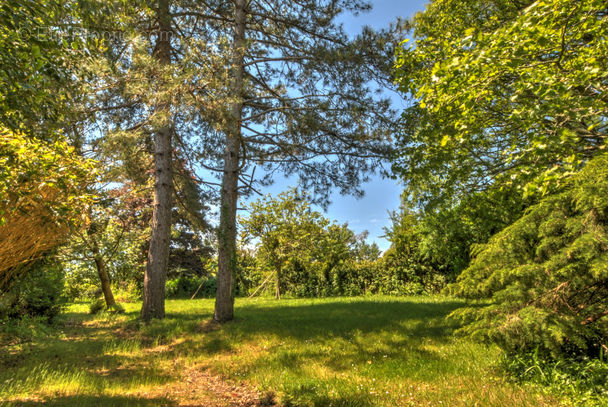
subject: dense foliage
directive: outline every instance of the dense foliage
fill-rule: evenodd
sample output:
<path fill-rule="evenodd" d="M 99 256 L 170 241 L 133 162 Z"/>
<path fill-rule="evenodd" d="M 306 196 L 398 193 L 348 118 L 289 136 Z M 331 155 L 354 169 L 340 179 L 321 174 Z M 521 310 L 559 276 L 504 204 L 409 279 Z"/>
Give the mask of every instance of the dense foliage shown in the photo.
<path fill-rule="evenodd" d="M 484 243 L 493 235 L 517 219 L 529 202 L 511 190 L 491 190 L 474 194 L 463 199 L 455 205 L 439 207 L 433 210 L 416 210 L 404 193 L 402 207 L 391 215 L 392 224 L 385 229 L 385 235 L 392 245 L 384 254 L 378 271 L 377 282 L 380 292 L 391 294 L 412 294 L 437 292 L 444 288 L 446 283 L 453 282 L 460 273 L 470 264 L 470 247 L 475 244 Z"/>
<path fill-rule="evenodd" d="M 608 20 L 604 1 L 599 0 L 487 1 L 437 0 L 414 19 L 415 46 L 403 45 L 397 57 L 396 76 L 402 90 L 419 98 L 419 102 L 406 111 L 394 170 L 406 180 L 409 192 L 425 205 L 493 187 L 501 188 L 513 186 L 529 194 L 539 189 L 545 192 L 558 186 L 561 178 L 580 168 L 583 162 L 605 148 L 607 104 L 606 98 L 608 50 L 605 39 L 608 33 Z"/>
<path fill-rule="evenodd" d="M 275 199 L 267 195 L 249 206 L 249 216 L 241 219 L 243 240 L 250 245 L 256 245 L 252 254 L 242 253 L 241 258 L 249 258 L 248 267 L 240 267 L 240 279 L 246 283 L 251 294 L 256 294 L 264 289 L 269 282 L 274 282 L 274 291 L 276 298 L 280 298 L 281 293 L 304 297 L 371 294 L 383 291 L 383 287 L 378 281 L 378 266 L 377 262 L 380 252 L 375 244 L 370 245 L 365 242 L 366 235 L 357 235 L 346 226 L 332 223 L 318 212 L 312 209 L 306 195 L 294 189 L 278 195 Z"/>
<path fill-rule="evenodd" d="M 34 262 L 25 272 L 16 277 L 8 290 L 0 292 L 0 322 L 5 322 L 9 318 L 19 319 L 30 317 L 40 317 L 49 321 L 59 314 L 68 299 L 63 295 L 64 283 L 64 274 L 60 263 L 48 256 Z"/>
<path fill-rule="evenodd" d="M 61 17 L 68 9 L 63 9 L 60 2 L 53 0 L 4 0 L 0 6 L 0 125 L 14 131 L 24 132 L 46 138 L 52 136 L 49 130 L 58 128 L 65 118 L 73 83 L 70 79 L 75 75 L 75 60 L 84 58 L 85 54 L 78 51 L 78 42 L 69 43 L 61 41 L 63 31 L 57 28 Z"/>
<path fill-rule="evenodd" d="M 523 217 L 491 238 L 487 244 L 476 247 L 476 257 L 450 290 L 457 295 L 473 299 L 488 299 L 489 303 L 460 310 L 455 313 L 469 323 L 462 330 L 479 337 L 495 340 L 511 351 L 530 350 L 537 347 L 556 353 L 583 351 L 598 356 L 601 346 L 608 342 L 608 308 L 608 186 L 608 156 L 602 155 L 590 162 L 581 172 L 571 179 L 563 192 L 546 198 L 529 209 Z"/>
<path fill-rule="evenodd" d="M 412 226 L 398 229 L 399 244 L 415 254 L 406 265 L 417 275 L 440 272 L 457 283 L 450 286 L 450 293 L 472 300 L 471 305 L 452 314 L 465 323 L 460 332 L 482 340 L 497 342 L 506 350 L 511 370 L 528 379 L 550 367 L 559 385 L 564 388 L 580 382 L 571 373 L 584 371 L 588 365 L 601 372 L 604 363 L 600 360 L 607 345 L 606 204 L 606 163 L 608 59 L 608 15 L 605 2 L 597 0 L 493 0 L 489 1 L 435 0 L 412 20 L 413 42 L 404 41 L 397 53 L 395 72 L 400 89 L 416 100 L 403 114 L 392 170 L 405 181 L 404 208 L 399 216 Z M 596 397 L 607 389 L 590 374 L 588 391 Z M 584 362 L 581 354 L 597 359 Z"/>
<path fill-rule="evenodd" d="M 64 242 L 72 228 L 81 222 L 81 210 L 92 199 L 85 187 L 94 180 L 93 162 L 82 159 L 65 141 L 45 142 L 0 128 L 0 240 L 2 244 L 0 248 L 0 288 L 8 283 L 12 277 L 31 261 Z"/>

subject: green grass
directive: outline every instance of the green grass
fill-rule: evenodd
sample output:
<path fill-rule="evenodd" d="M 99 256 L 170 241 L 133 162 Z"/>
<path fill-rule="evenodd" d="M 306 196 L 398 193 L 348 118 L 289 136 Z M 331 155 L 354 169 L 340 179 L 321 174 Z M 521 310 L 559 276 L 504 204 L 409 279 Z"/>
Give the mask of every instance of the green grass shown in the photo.
<path fill-rule="evenodd" d="M 443 318 L 461 304 L 457 301 L 440 297 L 372 297 L 368 298 L 295 299 L 237 299 L 235 321 L 219 326 L 203 323 L 210 320 L 213 310 L 213 300 L 172 300 L 167 302 L 167 318 L 145 326 L 137 321 L 140 304 L 126 304 L 126 315 L 88 316 L 86 303 L 72 305 L 52 334 L 35 338 L 30 342 L 8 345 L 0 349 L 0 399 L 15 405 L 34 405 L 44 402 L 56 405 L 189 405 L 187 392 L 170 390 L 187 380 L 184 372 L 195 370 L 218 375 L 232 383 L 246 383 L 264 392 L 273 392 L 282 404 L 302 406 L 473 406 L 523 406 L 556 405 L 557 401 L 505 380 L 497 368 L 500 350 L 452 337 L 453 328 Z"/>

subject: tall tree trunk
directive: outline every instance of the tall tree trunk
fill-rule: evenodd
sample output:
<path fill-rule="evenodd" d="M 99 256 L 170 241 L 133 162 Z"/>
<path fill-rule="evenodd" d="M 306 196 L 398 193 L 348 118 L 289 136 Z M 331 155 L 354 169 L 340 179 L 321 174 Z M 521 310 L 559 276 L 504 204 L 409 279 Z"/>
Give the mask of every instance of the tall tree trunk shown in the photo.
<path fill-rule="evenodd" d="M 106 264 L 97 247 L 98 246 L 93 246 L 93 252 L 95 264 L 97 269 L 101 284 L 101 286 L 105 301 L 108 309 L 116 305 L 116 304 L 111 288 L 111 284 L 109 276 L 106 268 Z"/>
<path fill-rule="evenodd" d="M 275 297 L 278 301 L 280 298 L 280 293 L 281 273 L 281 267 L 278 267 L 276 270 L 276 278 L 275 293 Z"/>
<path fill-rule="evenodd" d="M 239 155 L 241 140 L 241 125 L 244 65 L 245 29 L 245 0 L 234 0 L 235 10 L 235 20 L 233 44 L 233 70 L 231 91 L 236 100 L 231 107 L 231 120 L 230 128 L 226 135 L 226 145 L 224 155 L 224 165 L 221 198 L 219 234 L 217 285 L 214 320 L 218 322 L 224 322 L 233 319 L 234 309 L 234 278 L 237 264 L 236 241 L 236 214 L 238 201 Z"/>
<path fill-rule="evenodd" d="M 172 182 L 172 152 L 170 116 L 170 107 L 168 101 L 161 101 L 154 112 L 162 117 L 163 124 L 159 126 L 154 135 L 154 175 L 155 179 L 154 188 L 154 204 L 152 222 L 152 230 L 144 279 L 143 300 L 141 315 L 144 321 L 148 321 L 153 318 L 163 318 L 165 314 L 165 285 L 168 265 L 171 223 L 172 195 L 173 191 Z M 159 25 L 159 30 L 154 53 L 155 58 L 164 66 L 171 63 L 171 32 L 170 0 L 159 0 L 157 14 Z M 163 86 L 162 70 L 160 80 L 159 89 Z"/>

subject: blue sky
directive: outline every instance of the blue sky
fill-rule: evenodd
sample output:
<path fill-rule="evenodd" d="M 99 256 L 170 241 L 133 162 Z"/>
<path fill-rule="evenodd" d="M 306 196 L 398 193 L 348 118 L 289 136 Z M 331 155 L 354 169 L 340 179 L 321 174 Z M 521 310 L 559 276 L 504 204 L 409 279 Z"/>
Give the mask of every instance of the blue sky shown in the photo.
<path fill-rule="evenodd" d="M 357 233 L 367 230 L 369 234 L 368 242 L 375 241 L 382 250 L 389 248 L 389 242 L 382 238 L 384 227 L 389 225 L 389 212 L 397 209 L 399 205 L 399 199 L 402 188 L 397 181 L 383 179 L 379 176 L 373 176 L 370 182 L 364 185 L 365 194 L 363 198 L 357 199 L 351 196 L 331 195 L 332 203 L 324 214 L 327 218 L 343 223 L 348 223 L 350 228 Z M 371 11 L 355 17 L 351 15 L 344 15 L 342 21 L 347 32 L 354 35 L 360 32 L 361 28 L 366 25 L 379 29 L 387 26 L 398 17 L 408 18 L 412 16 L 418 11 L 424 9 L 427 0 L 407 0 L 403 1 L 389 0 L 372 0 L 373 7 Z M 273 185 L 262 189 L 262 193 L 275 195 L 297 184 L 294 180 L 277 177 Z M 405 102 L 395 94 L 392 98 L 395 108 L 403 108 Z M 322 212 L 321 208 L 317 209 Z"/>

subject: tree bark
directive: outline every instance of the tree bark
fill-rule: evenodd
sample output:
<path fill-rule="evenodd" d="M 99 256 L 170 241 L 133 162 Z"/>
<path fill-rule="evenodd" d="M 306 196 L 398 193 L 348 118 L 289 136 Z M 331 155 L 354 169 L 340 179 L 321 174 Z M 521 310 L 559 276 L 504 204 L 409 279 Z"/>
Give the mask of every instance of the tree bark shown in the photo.
<path fill-rule="evenodd" d="M 276 270 L 276 279 L 275 294 L 275 298 L 278 300 L 280 300 L 280 293 L 281 273 L 281 269 L 279 266 Z"/>
<path fill-rule="evenodd" d="M 165 286 L 168 264 L 171 224 L 172 192 L 172 147 L 171 142 L 170 107 L 167 101 L 161 101 L 155 110 L 163 122 L 157 129 L 154 135 L 154 203 L 152 221 L 152 229 L 147 264 L 144 277 L 143 300 L 141 316 L 144 321 L 148 321 L 153 318 L 165 318 Z M 171 63 L 171 32 L 170 0 L 159 0 L 157 14 L 159 25 L 159 30 L 154 53 L 155 58 L 164 66 Z M 162 73 L 159 79 L 161 89 L 163 80 Z"/>
<path fill-rule="evenodd" d="M 101 284 L 101 286 L 105 301 L 108 309 L 116 305 L 116 304 L 111 288 L 111 284 L 109 276 L 106 268 L 106 264 L 97 247 L 93 247 L 93 251 L 95 264 L 97 269 Z"/>
<path fill-rule="evenodd" d="M 219 235 L 217 285 L 214 320 L 218 322 L 225 322 L 234 318 L 234 278 L 237 264 L 236 241 L 236 214 L 238 201 L 239 153 L 241 141 L 242 98 L 243 92 L 244 62 L 245 32 L 245 0 L 234 0 L 235 12 L 235 24 L 234 29 L 232 66 L 233 70 L 231 92 L 236 101 L 231 105 L 231 121 L 229 129 L 226 134 L 223 176 L 221 196 Z"/>

